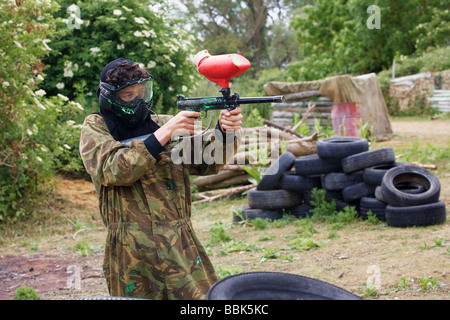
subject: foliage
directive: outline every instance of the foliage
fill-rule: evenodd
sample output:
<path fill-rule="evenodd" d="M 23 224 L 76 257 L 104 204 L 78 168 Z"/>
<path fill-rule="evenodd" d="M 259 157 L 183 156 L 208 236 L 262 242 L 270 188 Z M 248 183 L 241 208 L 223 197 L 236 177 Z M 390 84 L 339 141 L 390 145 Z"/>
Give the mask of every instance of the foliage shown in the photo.
<path fill-rule="evenodd" d="M 14 300 L 40 300 L 40 296 L 35 290 L 33 287 L 21 286 L 16 289 L 16 293 L 13 299 Z"/>
<path fill-rule="evenodd" d="M 319 0 L 312 6 L 305 6 L 301 14 L 292 19 L 292 26 L 296 32 L 300 53 L 300 59 L 288 65 L 288 71 L 295 80 L 315 80 L 338 74 L 362 74 L 372 72 L 378 72 L 389 67 L 395 57 L 412 55 L 416 50 L 424 51 L 429 46 L 445 46 L 448 39 L 448 16 L 442 20 L 436 19 L 444 16 L 448 9 L 443 1 L 419 1 L 415 0 L 401 1 L 392 1 L 382 0 L 371 2 L 360 0 L 343 0 L 333 1 Z M 371 15 L 367 13 L 369 5 L 377 5 L 380 9 L 380 28 L 368 28 L 367 23 Z M 438 27 L 434 28 L 437 23 Z"/>
<path fill-rule="evenodd" d="M 139 63 L 151 73 L 155 79 L 154 90 L 154 102 L 158 102 L 159 112 L 165 112 L 175 105 L 176 94 L 185 92 L 193 84 L 194 65 L 188 59 L 188 55 L 197 53 L 192 51 L 188 41 L 192 40 L 182 28 L 178 27 L 179 19 L 168 19 L 165 13 L 171 11 L 167 3 L 161 0 L 149 1 L 126 0 L 120 1 L 109 0 L 97 2 L 87 1 L 77 1 L 75 6 L 73 0 L 58 0 L 61 6 L 59 11 L 55 13 L 56 21 L 56 31 L 51 38 L 52 52 L 45 61 L 47 80 L 42 87 L 51 95 L 62 94 L 84 105 L 89 112 L 97 111 L 98 103 L 96 93 L 100 72 L 107 63 L 119 57 L 123 57 Z"/>
<path fill-rule="evenodd" d="M 50 50 L 48 36 L 54 28 L 51 13 L 58 8 L 52 3 L 46 0 L 40 4 L 34 1 L 21 1 L 16 3 L 12 2 L 1 2 L 0 7 L 0 39 L 2 43 L 0 50 L 0 102 L 2 109 L 0 116 L 0 221 L 7 218 L 18 219 L 31 212 L 27 208 L 43 190 L 42 186 L 53 173 L 53 163 L 58 155 L 51 152 L 57 149 L 59 154 L 65 153 L 60 148 L 66 136 L 55 136 L 64 130 L 65 125 L 56 122 L 56 109 L 63 107 L 63 103 L 55 100 L 44 99 L 45 92 L 41 90 L 36 90 L 39 83 L 43 81 L 41 60 Z M 66 114 L 71 114 L 70 108 L 66 106 L 64 110 Z"/>

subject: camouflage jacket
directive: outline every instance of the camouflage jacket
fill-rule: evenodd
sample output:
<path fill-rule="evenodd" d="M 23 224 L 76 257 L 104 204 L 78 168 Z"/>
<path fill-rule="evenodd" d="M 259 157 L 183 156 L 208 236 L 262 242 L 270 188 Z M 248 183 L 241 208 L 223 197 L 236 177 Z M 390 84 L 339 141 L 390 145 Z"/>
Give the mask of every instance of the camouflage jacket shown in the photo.
<path fill-rule="evenodd" d="M 168 143 L 155 159 L 141 140 L 132 140 L 129 148 L 111 136 L 102 116 L 97 114 L 86 116 L 80 138 L 80 152 L 85 168 L 91 177 L 98 195 L 100 213 L 104 223 L 108 230 L 108 237 L 105 248 L 104 272 L 111 295 L 149 297 L 153 299 L 171 298 L 176 299 L 190 298 L 195 299 L 204 297 L 210 285 L 217 279 L 205 251 L 194 232 L 190 219 L 191 213 L 191 196 L 189 175 L 204 175 L 216 173 L 234 156 L 238 146 L 239 134 L 228 143 L 222 143 L 222 133 L 218 130 L 213 130 L 198 139 L 184 139 L 181 143 Z M 168 117 L 160 117 L 159 126 L 167 121 Z M 144 272 L 142 268 L 142 262 L 152 270 Z"/>

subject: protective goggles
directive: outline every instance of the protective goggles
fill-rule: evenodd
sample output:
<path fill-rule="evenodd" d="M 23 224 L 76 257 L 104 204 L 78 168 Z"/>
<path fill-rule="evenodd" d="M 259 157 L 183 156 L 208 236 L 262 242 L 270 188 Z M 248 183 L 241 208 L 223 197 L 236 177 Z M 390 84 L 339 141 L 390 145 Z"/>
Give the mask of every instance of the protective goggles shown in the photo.
<path fill-rule="evenodd" d="M 117 86 L 113 86 L 107 83 L 101 82 L 101 92 L 113 103 L 121 106 L 127 108 L 133 108 L 137 105 L 140 100 L 142 100 L 146 103 L 148 103 L 152 100 L 153 94 L 153 77 L 151 76 L 147 78 L 140 78 L 132 79 L 122 84 Z"/>

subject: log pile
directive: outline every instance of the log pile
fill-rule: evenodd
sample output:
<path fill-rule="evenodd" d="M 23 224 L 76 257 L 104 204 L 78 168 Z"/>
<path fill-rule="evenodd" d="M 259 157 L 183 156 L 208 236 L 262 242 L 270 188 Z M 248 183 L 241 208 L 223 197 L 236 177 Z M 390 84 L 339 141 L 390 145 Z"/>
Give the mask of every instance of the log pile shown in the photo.
<path fill-rule="evenodd" d="M 296 132 L 297 128 L 306 121 L 308 114 L 313 111 L 316 105 L 312 105 L 308 109 L 301 120 L 292 128 L 282 126 L 267 120 L 265 120 L 264 126 L 247 128 L 243 128 L 241 142 L 240 146 L 232 161 L 223 167 L 219 173 L 212 175 L 196 177 L 193 181 L 199 192 L 194 195 L 195 200 L 192 204 L 196 204 L 211 201 L 243 192 L 255 186 L 249 180 L 252 176 L 245 171 L 245 166 L 250 167 L 254 167 L 261 166 L 263 171 L 285 151 L 289 151 L 297 157 L 316 153 L 316 144 L 320 134 L 316 133 L 310 136 L 305 137 Z"/>
<path fill-rule="evenodd" d="M 310 105 L 313 104 L 317 107 L 310 113 L 305 122 L 306 125 L 310 128 L 310 132 L 312 131 L 315 123 L 315 119 L 320 119 L 322 126 L 331 125 L 331 112 L 333 101 L 325 97 L 321 96 L 319 90 L 307 90 L 309 91 L 298 92 L 287 94 L 285 94 L 285 102 L 281 103 L 273 103 L 272 106 L 274 109 L 271 114 L 271 121 L 280 125 L 291 125 L 293 122 L 295 113 L 304 115 L 307 111 Z"/>

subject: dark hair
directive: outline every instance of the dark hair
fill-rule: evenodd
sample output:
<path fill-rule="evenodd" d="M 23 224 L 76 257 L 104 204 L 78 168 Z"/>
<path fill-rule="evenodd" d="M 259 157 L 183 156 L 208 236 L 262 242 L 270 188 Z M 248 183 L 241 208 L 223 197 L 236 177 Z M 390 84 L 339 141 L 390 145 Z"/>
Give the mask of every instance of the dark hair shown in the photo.
<path fill-rule="evenodd" d="M 149 73 L 144 69 L 140 68 L 138 64 L 134 63 L 125 62 L 118 65 L 112 69 L 107 71 L 106 76 L 106 82 L 111 85 L 116 86 L 121 84 L 132 79 L 139 78 L 145 78 L 149 77 Z"/>

